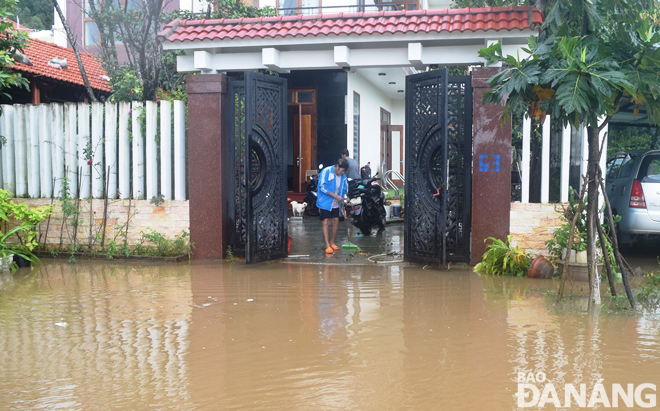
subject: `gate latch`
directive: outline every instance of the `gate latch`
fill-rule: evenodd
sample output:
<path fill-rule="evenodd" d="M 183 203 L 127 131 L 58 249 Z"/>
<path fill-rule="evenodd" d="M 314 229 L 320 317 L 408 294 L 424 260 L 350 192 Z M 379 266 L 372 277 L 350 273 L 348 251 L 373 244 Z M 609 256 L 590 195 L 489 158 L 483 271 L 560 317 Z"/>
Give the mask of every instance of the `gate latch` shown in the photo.
<path fill-rule="evenodd" d="M 431 196 L 433 197 L 437 197 L 441 196 L 441 192 L 442 188 L 440 187 L 438 187 L 436 193 Z"/>

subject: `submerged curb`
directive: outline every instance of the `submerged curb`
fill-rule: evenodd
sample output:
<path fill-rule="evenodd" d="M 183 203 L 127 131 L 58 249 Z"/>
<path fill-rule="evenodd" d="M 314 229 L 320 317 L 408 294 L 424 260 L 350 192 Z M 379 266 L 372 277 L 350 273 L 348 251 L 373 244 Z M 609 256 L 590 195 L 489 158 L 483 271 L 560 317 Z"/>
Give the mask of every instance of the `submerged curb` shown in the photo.
<path fill-rule="evenodd" d="M 98 253 L 76 253 L 62 252 L 55 255 L 48 252 L 39 252 L 34 254 L 41 259 L 58 259 L 69 258 L 73 255 L 77 259 L 109 260 L 123 260 L 146 261 L 155 262 L 176 263 L 189 260 L 189 255 L 167 256 L 143 256 L 133 255 L 129 256 L 121 255 L 116 255 L 109 258 L 106 254 Z"/>

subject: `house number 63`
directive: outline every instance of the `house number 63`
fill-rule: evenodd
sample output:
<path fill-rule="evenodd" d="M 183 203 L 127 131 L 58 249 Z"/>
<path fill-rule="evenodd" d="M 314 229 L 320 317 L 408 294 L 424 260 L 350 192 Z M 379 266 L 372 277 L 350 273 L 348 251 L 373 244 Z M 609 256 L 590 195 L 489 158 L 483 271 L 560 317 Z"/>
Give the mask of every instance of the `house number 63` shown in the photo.
<path fill-rule="evenodd" d="M 492 155 L 489 162 L 489 155 L 479 155 L 479 172 L 500 172 L 500 155 L 498 154 Z"/>

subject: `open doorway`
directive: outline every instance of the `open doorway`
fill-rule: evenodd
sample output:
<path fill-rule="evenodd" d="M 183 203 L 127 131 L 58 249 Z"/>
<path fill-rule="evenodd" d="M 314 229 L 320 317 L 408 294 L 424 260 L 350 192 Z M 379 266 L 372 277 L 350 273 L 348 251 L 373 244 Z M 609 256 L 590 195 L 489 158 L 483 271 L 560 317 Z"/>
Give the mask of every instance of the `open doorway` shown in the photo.
<path fill-rule="evenodd" d="M 289 89 L 288 94 L 288 111 L 289 139 L 289 152 L 287 178 L 287 188 L 289 192 L 301 193 L 305 191 L 307 170 L 316 170 L 317 157 L 316 148 L 317 102 L 315 89 Z"/>

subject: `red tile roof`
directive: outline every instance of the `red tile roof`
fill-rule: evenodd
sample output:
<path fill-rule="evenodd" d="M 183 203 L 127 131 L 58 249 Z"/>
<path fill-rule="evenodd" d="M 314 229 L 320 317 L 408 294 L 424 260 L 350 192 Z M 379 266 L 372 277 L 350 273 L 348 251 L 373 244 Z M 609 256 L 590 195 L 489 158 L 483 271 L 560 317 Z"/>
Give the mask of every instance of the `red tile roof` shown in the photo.
<path fill-rule="evenodd" d="M 25 73 L 38 75 L 82 86 L 84 85 L 75 55 L 72 49 L 65 48 L 43 41 L 29 38 L 29 42 L 24 49 L 24 53 L 33 64 L 32 66 L 16 62 L 12 68 L 17 71 Z M 81 52 L 81 59 L 86 70 L 87 76 L 93 89 L 108 92 L 112 91 L 109 82 L 100 76 L 108 77 L 107 73 L 101 66 L 101 64 L 93 53 Z M 68 67 L 65 69 L 61 69 L 48 65 L 48 61 L 54 58 L 67 59 Z"/>
<path fill-rule="evenodd" d="M 365 35 L 378 34 L 481 31 L 523 30 L 533 28 L 543 23 L 539 10 L 532 9 L 532 24 L 531 28 L 528 20 L 529 7 L 489 7 L 487 8 L 405 11 L 389 11 L 308 15 L 231 19 L 203 20 L 176 20 L 168 24 L 157 37 L 162 41 L 177 42 L 208 40 L 224 40 L 250 38 L 277 38 L 303 36 L 325 36 L 346 34 Z"/>

